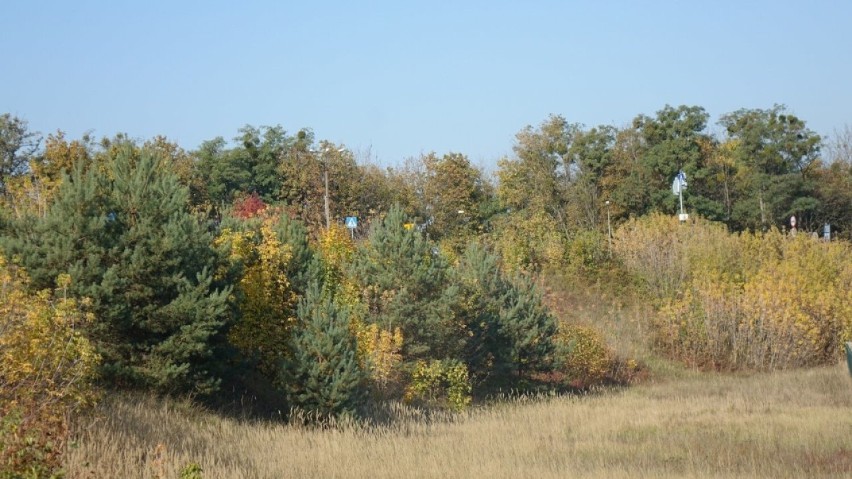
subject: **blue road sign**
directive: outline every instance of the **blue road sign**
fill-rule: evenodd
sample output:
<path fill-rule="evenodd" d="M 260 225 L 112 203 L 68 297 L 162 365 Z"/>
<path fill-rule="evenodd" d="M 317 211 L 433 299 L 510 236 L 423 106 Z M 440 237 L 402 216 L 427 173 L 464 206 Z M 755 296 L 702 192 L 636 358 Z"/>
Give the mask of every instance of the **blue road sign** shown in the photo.
<path fill-rule="evenodd" d="M 357 217 L 353 216 L 347 216 L 345 219 L 345 226 L 350 229 L 356 229 L 358 224 L 358 220 Z"/>

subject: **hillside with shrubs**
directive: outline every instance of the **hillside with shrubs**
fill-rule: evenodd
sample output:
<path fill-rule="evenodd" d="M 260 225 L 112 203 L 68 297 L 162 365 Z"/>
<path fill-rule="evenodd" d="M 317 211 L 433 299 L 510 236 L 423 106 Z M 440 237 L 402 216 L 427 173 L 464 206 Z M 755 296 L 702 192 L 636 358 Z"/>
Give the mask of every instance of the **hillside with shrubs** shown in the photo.
<path fill-rule="evenodd" d="M 244 127 L 230 143 L 219 136 L 190 152 L 162 137 L 140 140 L 129 137 L 67 139 L 61 131 L 43 137 L 10 113 L 0 116 L 0 311 L 0 478 L 60 476 L 75 426 L 88 420 L 104 394 L 184 398 L 225 415 L 284 422 L 379 424 L 399 405 L 436 414 L 458 412 L 508 396 L 586 392 L 605 386 L 628 387 L 658 374 L 661 361 L 703 371 L 774 371 L 836 364 L 852 334 L 852 158 L 843 146 L 852 136 L 848 129 L 832 141 L 821 138 L 779 105 L 765 110 L 741 110 L 721 116 L 722 137 L 708 134 L 708 113 L 698 106 L 665 107 L 652 116 L 638 115 L 629 127 L 586 127 L 555 116 L 518 132 L 513 155 L 500 160 L 493 176 L 475 167 L 463 153 L 426 154 L 395 167 L 380 168 L 339 145 L 316 139 L 308 128 L 289 135 L 282 127 Z M 689 179 L 682 198 L 690 217 L 682 222 L 671 182 L 679 171 Z M 831 238 L 817 237 L 825 224 L 830 224 Z M 798 218 L 798 228 L 790 231 L 790 216 Z"/>

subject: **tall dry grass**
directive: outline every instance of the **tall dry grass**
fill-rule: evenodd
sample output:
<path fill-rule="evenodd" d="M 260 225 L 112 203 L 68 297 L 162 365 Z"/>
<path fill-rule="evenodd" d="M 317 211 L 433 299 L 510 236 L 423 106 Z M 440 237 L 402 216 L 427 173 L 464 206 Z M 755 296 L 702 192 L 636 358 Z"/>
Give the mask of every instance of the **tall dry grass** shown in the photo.
<path fill-rule="evenodd" d="M 204 469 L 204 478 L 280 478 L 284 477 L 349 478 L 456 478 L 671 477 L 850 477 L 852 473 L 852 382 L 843 364 L 831 367 L 751 375 L 688 374 L 681 378 L 598 394 L 531 399 L 523 398 L 476 409 L 462 415 L 430 418 L 408 412 L 391 426 L 370 428 L 354 425 L 331 429 L 314 429 L 267 422 L 250 422 L 224 418 L 185 403 L 134 396 L 117 397 L 104 402 L 92 419 L 81 419 L 77 427 L 78 446 L 72 448 L 67 459 L 70 477 L 112 477 L 131 478 L 178 477 L 178 470 L 195 461 Z"/>

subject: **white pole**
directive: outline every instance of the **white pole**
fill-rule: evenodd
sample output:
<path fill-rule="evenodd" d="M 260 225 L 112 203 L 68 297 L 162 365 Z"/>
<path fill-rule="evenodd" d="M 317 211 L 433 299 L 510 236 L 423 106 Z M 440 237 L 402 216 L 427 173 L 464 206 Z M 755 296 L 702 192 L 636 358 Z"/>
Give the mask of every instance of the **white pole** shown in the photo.
<path fill-rule="evenodd" d="M 609 256 L 612 257 L 612 233 L 610 215 L 610 201 L 608 200 L 605 202 L 607 210 L 608 243 L 609 249 Z"/>
<path fill-rule="evenodd" d="M 327 162 L 324 167 L 324 185 L 325 189 L 324 194 L 324 211 L 326 223 L 326 231 L 330 230 L 330 221 L 329 198 L 329 194 L 328 169 Z"/>

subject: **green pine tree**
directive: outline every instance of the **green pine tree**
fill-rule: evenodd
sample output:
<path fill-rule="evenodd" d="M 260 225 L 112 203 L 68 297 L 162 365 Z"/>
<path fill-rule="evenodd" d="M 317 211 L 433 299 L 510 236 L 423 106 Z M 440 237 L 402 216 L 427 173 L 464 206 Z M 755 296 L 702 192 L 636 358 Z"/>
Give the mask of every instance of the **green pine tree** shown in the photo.
<path fill-rule="evenodd" d="M 458 265 L 453 271 L 453 278 L 459 288 L 458 314 L 468 331 L 468 338 L 465 344 L 463 356 L 474 384 L 480 384 L 503 377 L 514 370 L 511 363 L 511 339 L 504 334 L 501 322 L 501 309 L 511 287 L 501 273 L 497 258 L 477 243 L 471 243 L 465 251 Z"/>
<path fill-rule="evenodd" d="M 357 253 L 353 263 L 353 275 L 362 288 L 369 314 L 368 320 L 376 323 L 388 330 L 398 327 L 402 329 L 404 341 L 403 354 L 405 360 L 457 358 L 464 343 L 463 332 L 456 320 L 451 306 L 455 300 L 457 289 L 448 283 L 448 267 L 445 260 L 438 252 L 436 247 L 413 228 L 405 228 L 406 218 L 400 207 L 393 207 L 381 222 L 373 226 L 368 241 Z"/>
<path fill-rule="evenodd" d="M 349 328 L 349 311 L 337 303 L 330 292 L 319 287 L 315 281 L 308 289 L 298 308 L 299 323 L 293 336 L 291 348 L 292 355 L 285 363 L 281 377 L 281 382 L 290 404 L 322 417 L 355 413 L 364 395 L 365 389 L 365 376 L 357 361 L 357 343 Z"/>
<path fill-rule="evenodd" d="M 513 366 L 519 374 L 549 370 L 552 366 L 552 358 L 555 346 L 553 340 L 557 330 L 555 320 L 543 303 L 541 296 L 531 279 L 524 276 L 517 276 L 511 282 L 511 287 L 503 300 L 503 306 L 500 312 L 501 332 L 510 339 L 510 355 Z"/>
<path fill-rule="evenodd" d="M 222 259 L 212 247 L 212 238 L 206 227 L 188 211 L 188 192 L 165 162 L 150 151 L 128 142 L 111 150 L 104 164 L 84 170 L 81 164 L 64 181 L 47 215 L 30 228 L 17 228 L 15 237 L 6 239 L 8 251 L 19 258 L 32 276 L 32 289 L 54 288 L 58 274 L 68 273 L 72 280 L 67 292 L 81 298 L 90 298 L 96 321 L 88 332 L 103 356 L 103 376 L 109 384 L 152 388 L 166 392 L 186 391 L 209 392 L 215 389 L 217 381 L 210 372 L 214 340 L 226 324 L 228 288 L 215 282 L 212 275 Z"/>
<path fill-rule="evenodd" d="M 472 243 L 468 247 L 458 266 L 454 269 L 454 279 L 459 286 L 460 310 L 459 315 L 468 330 L 468 337 L 464 351 L 464 359 L 475 383 L 498 382 L 510 379 L 513 374 L 544 370 L 548 369 L 553 351 L 552 338 L 556 331 L 555 322 L 544 306 L 531 281 L 521 276 L 511 281 L 502 271 L 497 257 L 478 244 Z"/>
<path fill-rule="evenodd" d="M 303 222 L 297 219 L 292 219 L 286 213 L 282 213 L 278 222 L 274 228 L 279 240 L 286 244 L 290 247 L 292 258 L 287 274 L 293 288 L 298 295 L 303 296 L 307 290 L 311 280 L 319 274 L 318 260 L 308 243 L 308 231 Z"/>

